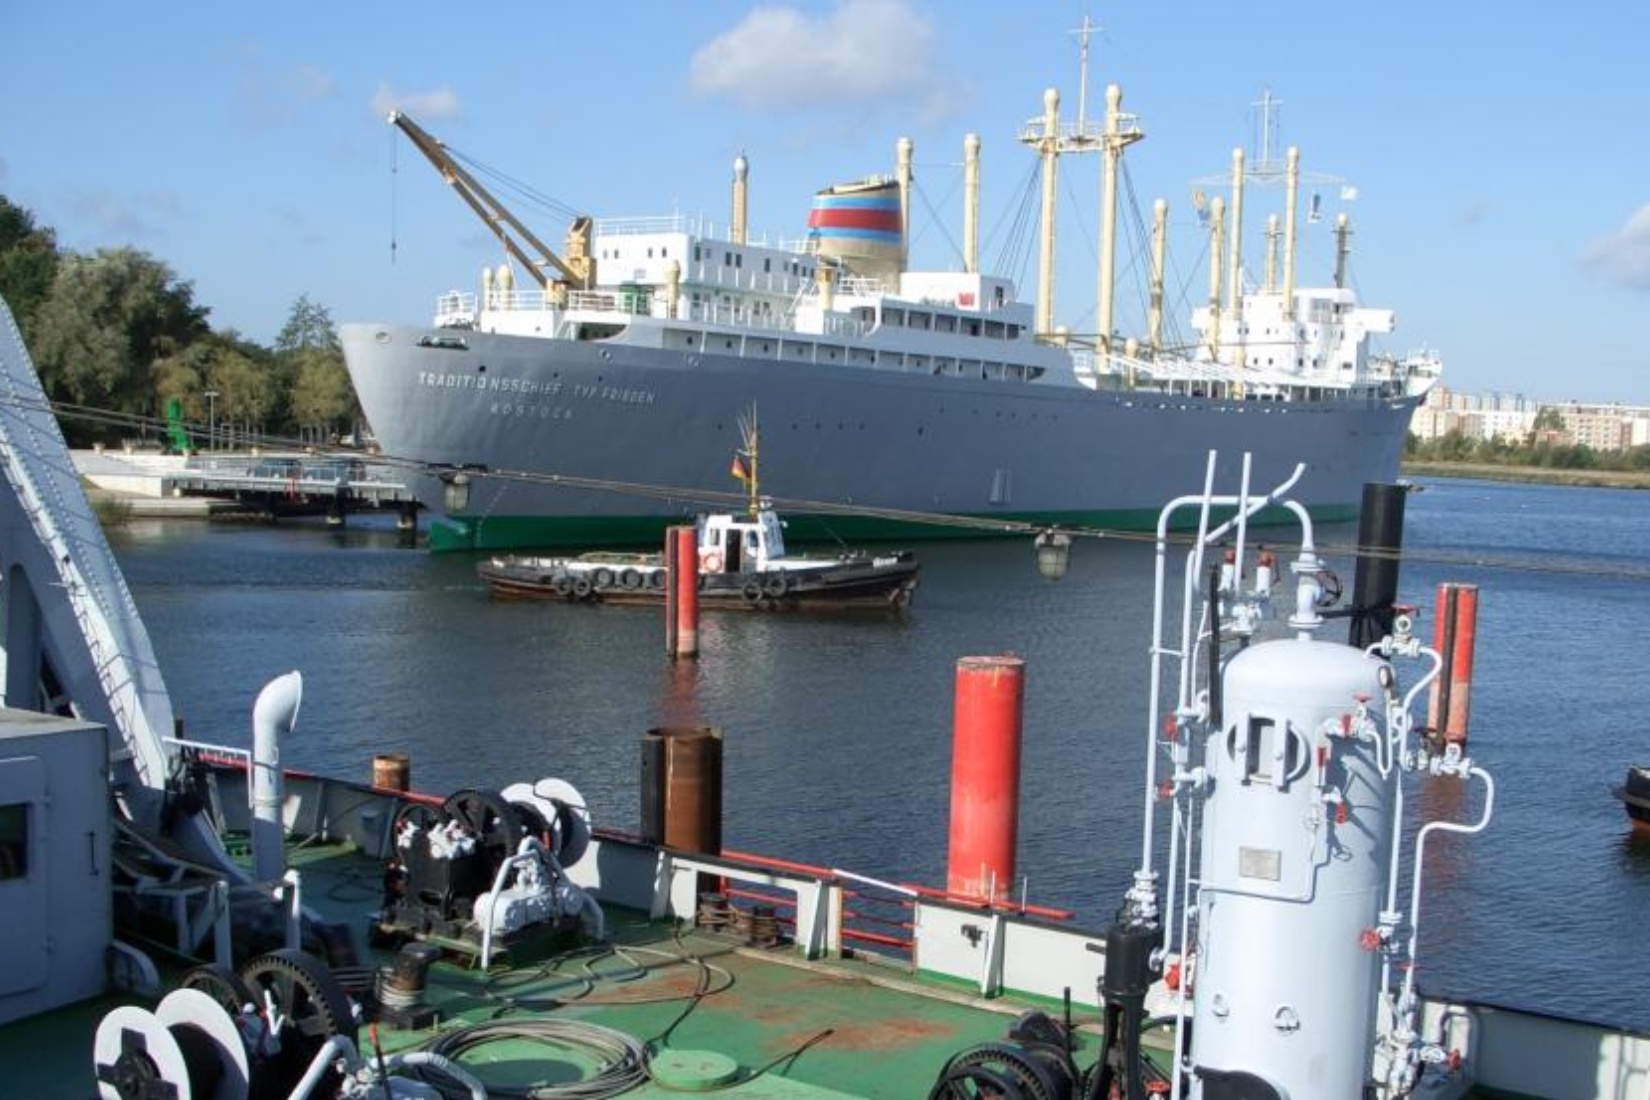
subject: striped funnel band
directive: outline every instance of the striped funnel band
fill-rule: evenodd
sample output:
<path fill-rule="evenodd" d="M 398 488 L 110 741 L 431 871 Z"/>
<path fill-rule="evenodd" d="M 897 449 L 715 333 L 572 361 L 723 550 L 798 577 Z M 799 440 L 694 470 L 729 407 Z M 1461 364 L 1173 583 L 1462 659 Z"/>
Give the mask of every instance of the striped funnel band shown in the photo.
<path fill-rule="evenodd" d="M 809 218 L 809 237 L 817 239 L 850 239 L 898 246 L 901 240 L 900 202 L 897 187 L 890 187 L 844 194 L 827 191 L 817 192 Z"/>

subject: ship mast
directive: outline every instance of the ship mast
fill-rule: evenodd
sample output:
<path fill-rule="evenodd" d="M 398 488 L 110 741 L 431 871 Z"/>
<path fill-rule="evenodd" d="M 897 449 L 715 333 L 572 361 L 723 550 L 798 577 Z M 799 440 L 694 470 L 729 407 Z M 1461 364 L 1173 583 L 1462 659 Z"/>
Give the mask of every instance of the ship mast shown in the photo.
<path fill-rule="evenodd" d="M 1098 322 L 1096 348 L 1102 354 L 1110 354 L 1113 323 L 1116 238 L 1117 177 L 1123 151 L 1128 145 L 1145 138 L 1135 115 L 1121 112 L 1122 91 L 1118 85 L 1112 84 L 1107 87 L 1107 109 L 1103 144 L 1102 209 L 1102 244 L 1098 283 Z M 1083 57 L 1086 65 L 1086 43 Z"/>
<path fill-rule="evenodd" d="M 965 136 L 965 171 L 964 270 L 968 273 L 979 273 L 978 243 L 980 164 L 981 139 L 977 134 L 971 133 Z"/>
<path fill-rule="evenodd" d="M 1294 319 L 1296 308 L 1294 300 L 1299 193 L 1301 183 L 1341 185 L 1343 199 L 1355 198 L 1355 191 L 1343 177 L 1301 171 L 1299 150 L 1290 146 L 1278 157 L 1279 109 L 1282 103 L 1268 88 L 1251 105 L 1259 114 L 1255 155 L 1250 159 L 1241 149 L 1234 150 L 1230 175 L 1232 223 L 1227 238 L 1229 242 L 1227 302 L 1228 325 L 1236 335 L 1234 363 L 1240 373 L 1245 365 L 1246 351 L 1242 335 L 1241 239 L 1244 189 L 1250 182 L 1261 186 L 1282 183 L 1286 190 L 1282 234 L 1282 286 L 1277 281 L 1279 223 L 1275 214 L 1267 218 L 1264 293 L 1281 293 L 1284 319 Z M 1313 194 L 1307 220 L 1317 222 L 1317 193 Z M 1220 184 L 1222 177 L 1210 177 L 1192 181 L 1196 184 Z M 1220 332 L 1215 333 L 1211 341 L 1218 359 Z"/>
<path fill-rule="evenodd" d="M 1089 36 L 1096 28 L 1086 16 L 1081 27 L 1073 33 L 1079 37 L 1080 69 L 1077 121 L 1069 130 L 1059 123 L 1059 92 L 1051 87 L 1044 92 L 1044 115 L 1027 123 L 1019 137 L 1020 142 L 1038 151 L 1042 159 L 1042 198 L 1038 290 L 1034 327 L 1038 335 L 1047 337 L 1053 330 L 1056 207 L 1058 159 L 1061 154 L 1094 152 L 1102 146 L 1102 132 L 1086 120 L 1086 76 Z"/>

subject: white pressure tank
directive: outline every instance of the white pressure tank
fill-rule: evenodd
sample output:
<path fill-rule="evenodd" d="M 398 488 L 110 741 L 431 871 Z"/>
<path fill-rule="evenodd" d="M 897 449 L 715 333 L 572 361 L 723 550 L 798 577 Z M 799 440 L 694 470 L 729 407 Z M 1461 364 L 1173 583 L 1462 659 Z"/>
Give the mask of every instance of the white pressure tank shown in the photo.
<path fill-rule="evenodd" d="M 1379 960 L 1365 933 L 1376 925 L 1387 885 L 1395 778 L 1383 779 L 1377 753 L 1385 662 L 1347 645 L 1295 638 L 1256 645 L 1236 655 L 1225 668 L 1221 727 L 1209 734 L 1204 760 L 1210 777 L 1203 817 L 1196 959 L 1193 972 L 1192 1096 L 1210 1100 L 1235 1097 L 1289 1100 L 1360 1096 L 1370 1069 Z"/>

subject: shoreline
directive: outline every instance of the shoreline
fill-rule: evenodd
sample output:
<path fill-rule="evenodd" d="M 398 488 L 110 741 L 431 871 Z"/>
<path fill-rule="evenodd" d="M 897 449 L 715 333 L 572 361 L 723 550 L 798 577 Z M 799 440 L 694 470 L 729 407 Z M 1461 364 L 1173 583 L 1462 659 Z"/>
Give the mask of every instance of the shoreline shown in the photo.
<path fill-rule="evenodd" d="M 1577 487 L 1614 488 L 1643 490 L 1650 489 L 1650 472 L 1559 469 L 1489 464 L 1406 460 L 1400 466 L 1404 477 L 1441 477 Z"/>

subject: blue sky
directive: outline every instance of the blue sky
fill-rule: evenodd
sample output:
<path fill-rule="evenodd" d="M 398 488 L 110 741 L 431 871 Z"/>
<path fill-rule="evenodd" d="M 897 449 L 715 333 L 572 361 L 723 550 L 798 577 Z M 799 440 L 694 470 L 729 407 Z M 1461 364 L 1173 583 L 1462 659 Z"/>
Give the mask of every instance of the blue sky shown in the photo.
<path fill-rule="evenodd" d="M 606 4 L 63 3 L 0 8 L 0 190 L 77 251 L 131 244 L 190 280 L 214 324 L 268 342 L 300 294 L 326 305 L 336 320 L 426 321 L 441 291 L 472 288 L 500 250 L 423 159 L 382 118 L 396 104 L 458 151 L 598 218 L 686 212 L 726 223 L 732 159 L 750 158 L 752 233 L 800 237 L 814 189 L 892 169 L 895 140 L 914 139 L 919 193 L 913 225 L 918 263 L 948 268 L 959 263 L 962 141 L 970 131 L 983 138 L 982 259 L 1033 292 L 1034 268 L 1015 258 L 1009 232 L 1033 166 L 1015 137 L 1053 85 L 1070 121 L 1078 98 L 1076 28 L 1086 14 L 1102 27 L 1091 43 L 1088 113 L 1098 118 L 1105 83 L 1118 82 L 1148 137 L 1128 151 L 1129 186 L 1146 220 L 1155 197 L 1171 203 L 1171 293 L 1182 316 L 1207 292 L 1207 261 L 1190 199 L 1197 179 L 1227 174 L 1233 146 L 1254 147 L 1255 101 L 1267 87 L 1280 101 L 1280 142 L 1300 146 L 1305 168 L 1355 185 L 1357 199 L 1343 203 L 1339 181 L 1318 182 L 1327 218 L 1301 235 L 1301 280 L 1325 280 L 1334 261 L 1327 226 L 1341 209 L 1354 218 L 1352 278 L 1366 301 L 1398 312 L 1388 349 L 1438 348 L 1454 388 L 1650 405 L 1650 5 L 1585 0 L 1565 6 L 1394 1 L 1381 4 L 1003 3 L 882 0 L 657 3 Z M 1058 316 L 1076 331 L 1093 328 L 1098 165 L 1086 158 L 1063 161 Z M 1246 199 L 1248 268 L 1260 271 L 1259 225 L 1276 192 Z M 516 209 L 557 245 L 566 224 L 521 202 Z M 1133 282 L 1124 284 L 1119 327 L 1142 325 Z"/>

